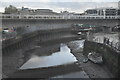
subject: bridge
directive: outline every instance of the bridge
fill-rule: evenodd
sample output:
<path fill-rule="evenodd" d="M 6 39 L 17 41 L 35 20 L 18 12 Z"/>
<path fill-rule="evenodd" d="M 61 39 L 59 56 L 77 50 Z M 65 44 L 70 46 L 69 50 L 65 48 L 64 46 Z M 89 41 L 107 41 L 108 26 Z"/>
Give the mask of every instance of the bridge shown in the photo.
<path fill-rule="evenodd" d="M 1 13 L 0 18 L 2 21 L 2 27 L 15 27 L 13 26 L 17 27 L 32 26 L 39 28 L 38 27 L 42 29 L 43 27 L 48 29 L 61 28 L 64 26 L 65 27 L 70 27 L 70 25 L 75 23 L 84 24 L 94 25 L 101 26 L 105 26 L 112 27 L 119 24 L 117 23 L 120 23 L 119 20 L 120 22 L 120 17 L 119 15 L 113 16 L 104 16 L 106 15 L 101 16 L 85 15 L 22 15 L 18 14 L 20 15 L 10 14 L 2 14 Z"/>
<path fill-rule="evenodd" d="M 18 15 L 10 14 L 2 14 L 1 16 L 0 14 L 0 18 L 5 19 L 120 19 L 120 16 L 119 15 L 111 16 L 101 15 L 103 16 L 97 15 L 22 15 L 18 14 L 20 15 L 16 14 Z"/>

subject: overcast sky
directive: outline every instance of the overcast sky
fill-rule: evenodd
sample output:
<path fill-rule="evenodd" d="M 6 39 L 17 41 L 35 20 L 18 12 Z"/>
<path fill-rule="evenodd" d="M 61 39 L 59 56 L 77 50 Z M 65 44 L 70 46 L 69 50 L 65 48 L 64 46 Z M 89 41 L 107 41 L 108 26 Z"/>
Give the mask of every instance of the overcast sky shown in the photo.
<path fill-rule="evenodd" d="M 9 5 L 12 5 L 18 8 L 21 8 L 22 6 L 27 7 L 33 9 L 51 9 L 56 12 L 58 12 L 66 10 L 70 12 L 75 12 L 80 13 L 86 10 L 87 9 L 95 8 L 104 7 L 112 7 L 117 8 L 118 6 L 118 1 L 120 1 L 120 0 L 1 0 L 0 3 L 0 12 L 4 12 L 4 8 Z"/>

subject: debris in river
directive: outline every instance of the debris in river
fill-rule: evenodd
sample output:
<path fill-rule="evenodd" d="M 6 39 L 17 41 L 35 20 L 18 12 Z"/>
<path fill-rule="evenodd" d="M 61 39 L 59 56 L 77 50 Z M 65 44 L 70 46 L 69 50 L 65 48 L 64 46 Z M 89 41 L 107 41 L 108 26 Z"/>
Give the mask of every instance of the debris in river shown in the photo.
<path fill-rule="evenodd" d="M 101 64 L 103 61 L 102 56 L 99 54 L 95 52 L 90 52 L 88 55 L 88 59 L 95 63 Z"/>

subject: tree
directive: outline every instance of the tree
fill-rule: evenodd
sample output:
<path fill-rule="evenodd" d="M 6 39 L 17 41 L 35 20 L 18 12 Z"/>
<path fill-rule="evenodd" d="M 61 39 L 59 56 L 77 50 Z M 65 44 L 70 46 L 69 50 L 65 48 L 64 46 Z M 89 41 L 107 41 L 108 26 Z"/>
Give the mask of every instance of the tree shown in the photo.
<path fill-rule="evenodd" d="M 6 14 L 17 13 L 18 11 L 19 10 L 15 7 L 11 5 L 8 5 L 10 6 L 5 8 L 5 12 Z"/>

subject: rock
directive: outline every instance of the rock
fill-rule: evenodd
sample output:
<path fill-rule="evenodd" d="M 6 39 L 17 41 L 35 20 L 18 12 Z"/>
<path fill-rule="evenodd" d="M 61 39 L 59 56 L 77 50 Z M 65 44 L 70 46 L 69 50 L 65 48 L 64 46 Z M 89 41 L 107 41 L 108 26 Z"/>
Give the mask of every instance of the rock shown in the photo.
<path fill-rule="evenodd" d="M 88 62 L 88 58 L 87 57 L 82 54 L 84 53 L 79 53 L 79 57 L 80 55 L 79 60 L 80 63 L 84 63 Z"/>
<path fill-rule="evenodd" d="M 78 53 L 83 51 L 84 41 L 85 40 L 76 40 L 78 41 L 73 41 L 69 43 L 68 44 L 69 48 L 72 49 L 73 54 L 74 53 Z"/>
<path fill-rule="evenodd" d="M 88 62 L 88 58 L 84 58 L 86 59 L 83 59 L 83 63 L 84 63 Z"/>
<path fill-rule="evenodd" d="M 98 53 L 94 52 L 90 52 L 88 55 L 88 59 L 95 63 L 102 64 L 103 61 L 102 56 L 101 57 Z"/>

